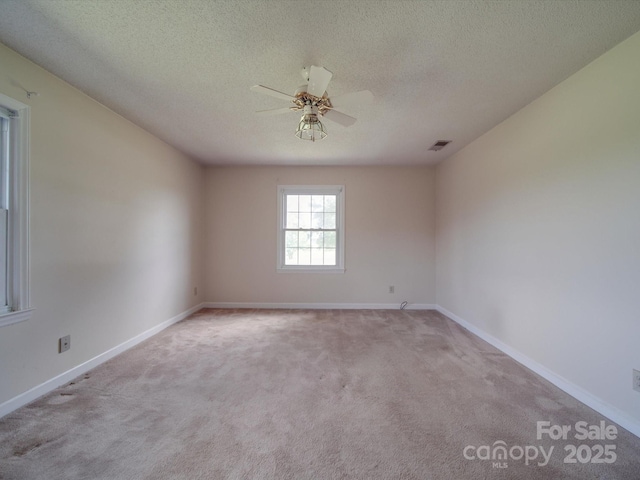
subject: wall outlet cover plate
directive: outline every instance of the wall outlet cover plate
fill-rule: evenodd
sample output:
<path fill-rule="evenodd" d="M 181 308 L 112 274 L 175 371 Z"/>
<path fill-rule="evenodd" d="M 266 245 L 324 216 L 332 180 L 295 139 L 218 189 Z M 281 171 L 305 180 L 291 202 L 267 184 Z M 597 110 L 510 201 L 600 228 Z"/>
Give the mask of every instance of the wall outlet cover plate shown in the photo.
<path fill-rule="evenodd" d="M 66 335 L 68 336 L 61 337 L 59 340 L 59 353 L 62 353 L 70 349 L 70 335 Z"/>

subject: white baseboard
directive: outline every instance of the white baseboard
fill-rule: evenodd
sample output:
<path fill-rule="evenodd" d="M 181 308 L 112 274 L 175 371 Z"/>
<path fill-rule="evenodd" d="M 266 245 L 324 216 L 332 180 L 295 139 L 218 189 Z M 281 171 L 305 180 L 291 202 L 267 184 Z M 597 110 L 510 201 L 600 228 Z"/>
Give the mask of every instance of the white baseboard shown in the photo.
<path fill-rule="evenodd" d="M 356 309 L 395 310 L 399 310 L 401 305 L 398 303 L 386 303 L 382 304 L 358 303 L 264 303 L 242 302 L 209 302 L 203 304 L 204 308 L 237 309 L 328 309 Z M 436 309 L 436 304 L 413 304 L 409 303 L 405 308 L 407 310 L 431 310 Z"/>
<path fill-rule="evenodd" d="M 613 406 L 580 387 L 551 371 L 536 361 L 530 358 L 465 320 L 436 304 L 436 310 L 453 320 L 467 330 L 484 340 L 521 364 L 539 375 L 570 395 L 624 428 L 636 436 L 640 438 L 640 422 Z"/>
<path fill-rule="evenodd" d="M 142 333 L 63 373 L 1 404 L 0 405 L 0 418 L 31 402 L 92 369 L 101 364 L 136 345 L 203 308 L 203 304 L 199 304 L 160 324 Z"/>

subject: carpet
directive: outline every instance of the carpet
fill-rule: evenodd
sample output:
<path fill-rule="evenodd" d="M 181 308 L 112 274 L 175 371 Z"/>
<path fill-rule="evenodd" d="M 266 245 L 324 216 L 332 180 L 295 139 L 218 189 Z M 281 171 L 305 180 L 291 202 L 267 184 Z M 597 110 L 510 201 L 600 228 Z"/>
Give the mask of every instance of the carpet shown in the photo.
<path fill-rule="evenodd" d="M 204 309 L 32 403 L 0 419 L 0 480 L 48 479 L 484 479 L 640 479 L 640 440 L 435 311 L 329 310 L 232 310 Z"/>

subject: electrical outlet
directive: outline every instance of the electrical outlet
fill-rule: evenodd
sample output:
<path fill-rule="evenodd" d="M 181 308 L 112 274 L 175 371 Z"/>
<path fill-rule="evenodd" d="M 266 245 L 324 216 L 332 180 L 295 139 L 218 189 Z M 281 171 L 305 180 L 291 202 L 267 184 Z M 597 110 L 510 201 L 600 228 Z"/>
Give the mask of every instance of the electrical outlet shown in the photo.
<path fill-rule="evenodd" d="M 70 349 L 70 335 L 66 335 L 68 336 L 61 337 L 59 340 L 59 353 L 62 353 Z"/>
<path fill-rule="evenodd" d="M 640 370 L 633 369 L 633 389 L 640 392 Z"/>
<path fill-rule="evenodd" d="M 395 286 L 389 286 L 389 293 L 391 294 L 395 293 Z"/>
<path fill-rule="evenodd" d="M 197 286 L 196 288 L 195 286 L 193 292 L 194 296 L 197 296 L 198 292 Z"/>

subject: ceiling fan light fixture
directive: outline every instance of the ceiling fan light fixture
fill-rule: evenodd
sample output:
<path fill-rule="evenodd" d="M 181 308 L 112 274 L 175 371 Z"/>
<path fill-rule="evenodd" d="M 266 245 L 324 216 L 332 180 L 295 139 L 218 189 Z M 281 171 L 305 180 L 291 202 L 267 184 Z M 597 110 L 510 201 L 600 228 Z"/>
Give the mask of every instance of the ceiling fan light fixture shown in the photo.
<path fill-rule="evenodd" d="M 295 134 L 297 138 L 303 140 L 314 141 L 326 138 L 327 134 L 323 124 L 321 122 L 318 117 L 318 111 L 317 106 L 305 105 L 304 109 L 304 113 L 299 123 Z"/>
<path fill-rule="evenodd" d="M 304 115 L 301 120 L 295 133 L 296 137 L 302 140 L 316 141 L 326 138 L 327 134 L 323 125 L 318 119 L 316 115 Z"/>

